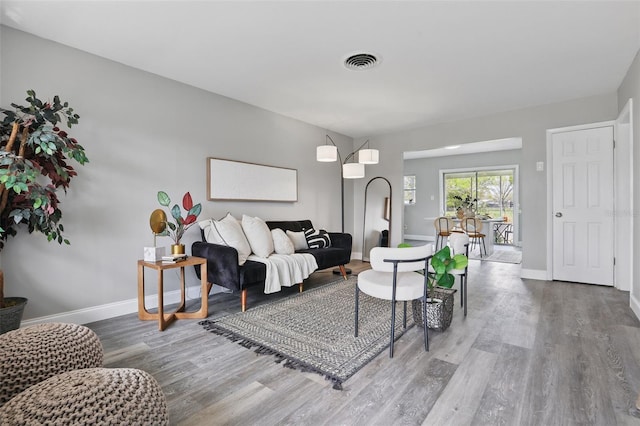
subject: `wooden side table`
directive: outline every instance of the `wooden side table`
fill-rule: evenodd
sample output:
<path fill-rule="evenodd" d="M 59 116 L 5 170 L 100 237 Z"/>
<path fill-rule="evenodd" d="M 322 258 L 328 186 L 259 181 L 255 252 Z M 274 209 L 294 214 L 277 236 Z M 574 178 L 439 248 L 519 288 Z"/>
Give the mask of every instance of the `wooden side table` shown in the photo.
<path fill-rule="evenodd" d="M 159 330 L 162 331 L 172 322 L 176 319 L 189 319 L 206 318 L 208 315 L 208 296 L 207 273 L 207 260 L 204 258 L 189 256 L 187 259 L 173 264 L 163 264 L 162 261 L 153 262 L 149 262 L 142 260 L 138 260 L 138 315 L 140 320 L 158 320 Z M 185 306 L 185 267 L 191 266 L 200 265 L 201 271 L 201 306 L 199 310 L 194 312 L 184 312 Z M 180 281 L 181 299 L 180 304 L 174 312 L 168 313 L 164 313 L 163 286 L 163 278 L 164 270 L 180 268 Z M 158 271 L 158 313 L 150 313 L 145 306 L 144 283 L 144 267 L 153 269 Z"/>

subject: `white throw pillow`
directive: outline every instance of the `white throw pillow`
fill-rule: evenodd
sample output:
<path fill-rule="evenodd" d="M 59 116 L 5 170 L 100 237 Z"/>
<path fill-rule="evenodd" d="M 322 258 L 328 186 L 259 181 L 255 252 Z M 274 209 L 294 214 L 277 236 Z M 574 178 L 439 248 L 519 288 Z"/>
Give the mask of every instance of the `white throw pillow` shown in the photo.
<path fill-rule="evenodd" d="M 293 243 L 289 237 L 285 233 L 282 229 L 276 228 L 271 231 L 273 239 L 275 253 L 280 254 L 289 255 L 294 253 L 295 249 Z"/>
<path fill-rule="evenodd" d="M 286 234 L 290 239 L 293 243 L 295 251 L 304 250 L 309 249 L 304 231 L 296 232 L 288 230 L 287 229 Z"/>
<path fill-rule="evenodd" d="M 263 220 L 257 217 L 251 217 L 243 214 L 242 221 L 242 227 L 253 252 L 256 256 L 266 258 L 274 252 L 274 242 L 269 228 Z"/>
<path fill-rule="evenodd" d="M 211 219 L 207 221 L 202 221 L 198 223 L 204 231 L 206 241 L 210 243 L 225 245 L 235 248 L 238 252 L 238 262 L 241 267 L 244 264 L 251 253 L 251 247 L 238 220 L 229 213 L 221 220 L 217 220 Z"/>
<path fill-rule="evenodd" d="M 199 221 L 198 224 L 203 231 L 204 235 L 205 241 L 211 243 L 215 243 L 214 240 L 215 236 L 211 233 L 215 232 L 214 228 L 210 225 L 212 225 L 211 221 L 214 219 L 207 219 L 205 220 Z"/>

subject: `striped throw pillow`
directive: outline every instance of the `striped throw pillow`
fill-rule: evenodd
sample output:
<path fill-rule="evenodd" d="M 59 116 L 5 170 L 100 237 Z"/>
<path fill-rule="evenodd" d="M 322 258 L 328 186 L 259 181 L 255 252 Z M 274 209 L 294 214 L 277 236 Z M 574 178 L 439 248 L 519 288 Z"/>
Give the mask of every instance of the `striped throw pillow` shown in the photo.
<path fill-rule="evenodd" d="M 305 237 L 308 245 L 310 249 L 326 248 L 331 246 L 331 242 L 330 238 L 328 234 L 325 230 L 316 230 L 312 228 L 304 230 Z"/>

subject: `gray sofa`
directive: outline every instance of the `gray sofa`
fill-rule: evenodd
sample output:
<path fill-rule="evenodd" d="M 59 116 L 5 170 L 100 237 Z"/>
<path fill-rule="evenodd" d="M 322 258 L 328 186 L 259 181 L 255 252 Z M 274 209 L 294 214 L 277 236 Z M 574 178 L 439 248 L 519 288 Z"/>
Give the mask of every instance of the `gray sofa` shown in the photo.
<path fill-rule="evenodd" d="M 213 284 L 219 285 L 228 289 L 235 293 L 239 291 L 241 298 L 241 306 L 243 313 L 246 309 L 247 289 L 256 286 L 264 287 L 266 276 L 266 265 L 260 262 L 248 260 L 241 266 L 238 265 L 238 251 L 233 247 L 205 242 L 204 232 L 202 232 L 202 240 L 192 243 L 192 255 L 207 259 L 207 280 L 209 284 L 209 292 Z M 342 275 L 346 280 L 346 271 L 344 265 L 350 261 L 352 246 L 352 236 L 347 233 L 328 232 L 331 242 L 331 247 L 301 250 L 296 253 L 308 253 L 314 256 L 318 265 L 318 270 L 334 267 L 339 267 Z M 308 220 L 301 220 L 297 221 L 265 221 L 270 229 L 278 228 L 295 232 L 313 228 L 312 222 Z M 201 278 L 199 266 L 195 266 L 196 275 Z M 299 283 L 301 292 L 304 284 Z"/>

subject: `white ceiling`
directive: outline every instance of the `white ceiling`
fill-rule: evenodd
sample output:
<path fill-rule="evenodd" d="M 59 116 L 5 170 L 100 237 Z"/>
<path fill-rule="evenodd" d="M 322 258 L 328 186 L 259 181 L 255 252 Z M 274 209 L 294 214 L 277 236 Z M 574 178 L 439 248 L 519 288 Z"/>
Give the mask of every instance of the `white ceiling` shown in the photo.
<path fill-rule="evenodd" d="M 522 138 L 506 138 L 495 140 L 485 141 L 447 146 L 442 148 L 414 151 L 408 151 L 403 153 L 404 160 L 438 157 L 476 153 L 491 152 L 506 150 L 522 149 Z"/>
<path fill-rule="evenodd" d="M 607 93 L 617 89 L 640 46 L 640 1 L 502 1 L 498 2 L 478 1 L 279 1 L 58 1 L 2 0 L 0 23 L 79 49 L 353 137 L 364 137 L 530 106 Z M 347 55 L 361 52 L 373 53 L 382 59 L 380 66 L 366 71 L 349 71 L 342 64 Z"/>

